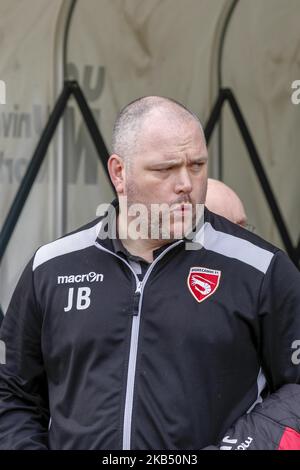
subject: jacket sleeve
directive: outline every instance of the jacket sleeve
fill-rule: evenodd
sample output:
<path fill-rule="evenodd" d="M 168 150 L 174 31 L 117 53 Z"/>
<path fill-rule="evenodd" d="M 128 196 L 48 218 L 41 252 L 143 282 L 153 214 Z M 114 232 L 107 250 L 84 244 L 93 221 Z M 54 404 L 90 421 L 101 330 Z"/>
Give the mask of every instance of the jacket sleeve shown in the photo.
<path fill-rule="evenodd" d="M 257 405 L 251 412 L 240 417 L 228 431 L 218 445 L 207 448 L 225 450 L 300 450 L 300 273 L 285 254 L 279 250 L 274 256 L 264 279 L 261 289 L 258 310 L 261 334 L 260 343 L 260 354 L 262 366 L 266 377 L 270 394 L 261 404 Z"/>
<path fill-rule="evenodd" d="M 249 413 L 247 413 L 238 419 L 231 428 L 227 431 L 222 439 L 217 445 L 212 445 L 203 450 L 300 450 L 300 385 L 296 384 L 286 384 L 277 391 L 268 396 L 263 402 L 259 404 Z"/>
<path fill-rule="evenodd" d="M 300 343 L 300 272 L 289 259 L 286 254 L 279 250 L 274 256 L 270 266 L 266 274 L 262 285 L 258 313 L 261 325 L 260 354 L 262 363 L 262 367 L 266 376 L 269 388 L 271 392 L 277 391 L 283 384 L 290 383 L 300 384 L 300 354 L 298 354 Z"/>
<path fill-rule="evenodd" d="M 15 290 L 0 330 L 0 337 L 2 348 L 2 353 L 6 352 L 0 364 L 0 449 L 47 449 L 47 442 L 49 419 L 49 413 L 47 383 L 41 349 L 41 338 L 42 316 L 36 300 L 32 267 L 33 258 L 27 265 L 22 274 Z"/>

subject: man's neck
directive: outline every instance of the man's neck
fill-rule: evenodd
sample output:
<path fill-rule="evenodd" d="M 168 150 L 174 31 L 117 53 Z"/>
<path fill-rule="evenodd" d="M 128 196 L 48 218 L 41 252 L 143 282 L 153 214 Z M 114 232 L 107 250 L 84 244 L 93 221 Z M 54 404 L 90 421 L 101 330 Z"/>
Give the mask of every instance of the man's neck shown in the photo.
<path fill-rule="evenodd" d="M 124 238 L 120 238 L 125 248 L 133 255 L 141 257 L 148 261 L 148 262 L 152 262 L 154 258 L 152 252 L 173 240 L 163 239 L 145 239 L 141 238 L 135 239 L 130 238 L 128 235 Z M 124 228 L 125 226 L 128 227 L 128 221 L 126 226 L 123 219 L 119 214 L 117 217 L 117 231 L 118 235 L 125 233 Z"/>

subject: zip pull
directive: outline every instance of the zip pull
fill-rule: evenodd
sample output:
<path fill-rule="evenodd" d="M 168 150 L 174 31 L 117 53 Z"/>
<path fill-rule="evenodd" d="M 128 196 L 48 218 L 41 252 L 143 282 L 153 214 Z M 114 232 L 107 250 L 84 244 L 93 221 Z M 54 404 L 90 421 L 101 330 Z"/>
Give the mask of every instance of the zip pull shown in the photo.
<path fill-rule="evenodd" d="M 137 284 L 135 293 L 134 294 L 133 305 L 133 309 L 132 314 L 133 316 L 137 316 L 138 314 L 140 297 L 141 295 L 141 287 L 142 283 L 140 280 Z"/>
<path fill-rule="evenodd" d="M 138 281 L 136 288 L 135 294 L 136 293 L 141 293 L 141 291 L 142 281 Z"/>

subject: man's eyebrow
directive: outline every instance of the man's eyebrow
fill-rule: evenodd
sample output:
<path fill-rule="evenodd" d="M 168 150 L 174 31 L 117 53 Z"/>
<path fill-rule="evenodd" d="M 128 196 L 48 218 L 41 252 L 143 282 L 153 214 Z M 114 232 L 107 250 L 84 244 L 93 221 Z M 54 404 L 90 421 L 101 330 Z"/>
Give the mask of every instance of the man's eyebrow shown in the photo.
<path fill-rule="evenodd" d="M 192 162 L 202 162 L 207 160 L 208 158 L 208 156 L 206 155 L 201 155 L 203 156 L 199 156 L 192 158 L 194 157 L 190 158 L 191 163 Z"/>
<path fill-rule="evenodd" d="M 152 167 L 165 167 L 179 165 L 183 162 L 182 161 L 181 159 L 168 159 L 170 160 L 166 160 L 155 162 L 153 162 L 149 163 L 149 166 Z"/>
<path fill-rule="evenodd" d="M 172 158 L 174 159 L 170 159 L 157 162 L 149 162 L 148 167 L 153 168 L 164 168 L 174 166 L 178 166 L 182 164 L 182 159 L 180 158 Z M 207 155 L 201 155 L 203 156 L 199 156 L 189 159 L 190 164 L 191 163 L 199 163 L 207 161 Z"/>

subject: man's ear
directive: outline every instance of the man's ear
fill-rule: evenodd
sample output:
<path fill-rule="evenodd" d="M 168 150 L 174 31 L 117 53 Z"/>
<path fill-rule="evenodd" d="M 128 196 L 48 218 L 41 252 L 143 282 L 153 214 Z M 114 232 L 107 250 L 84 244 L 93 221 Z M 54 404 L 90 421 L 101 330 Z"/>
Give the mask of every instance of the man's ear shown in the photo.
<path fill-rule="evenodd" d="M 123 159 L 118 155 L 116 154 L 112 154 L 109 158 L 107 165 L 108 167 L 108 171 L 112 182 L 116 190 L 117 194 L 124 194 L 125 192 L 125 168 Z"/>

